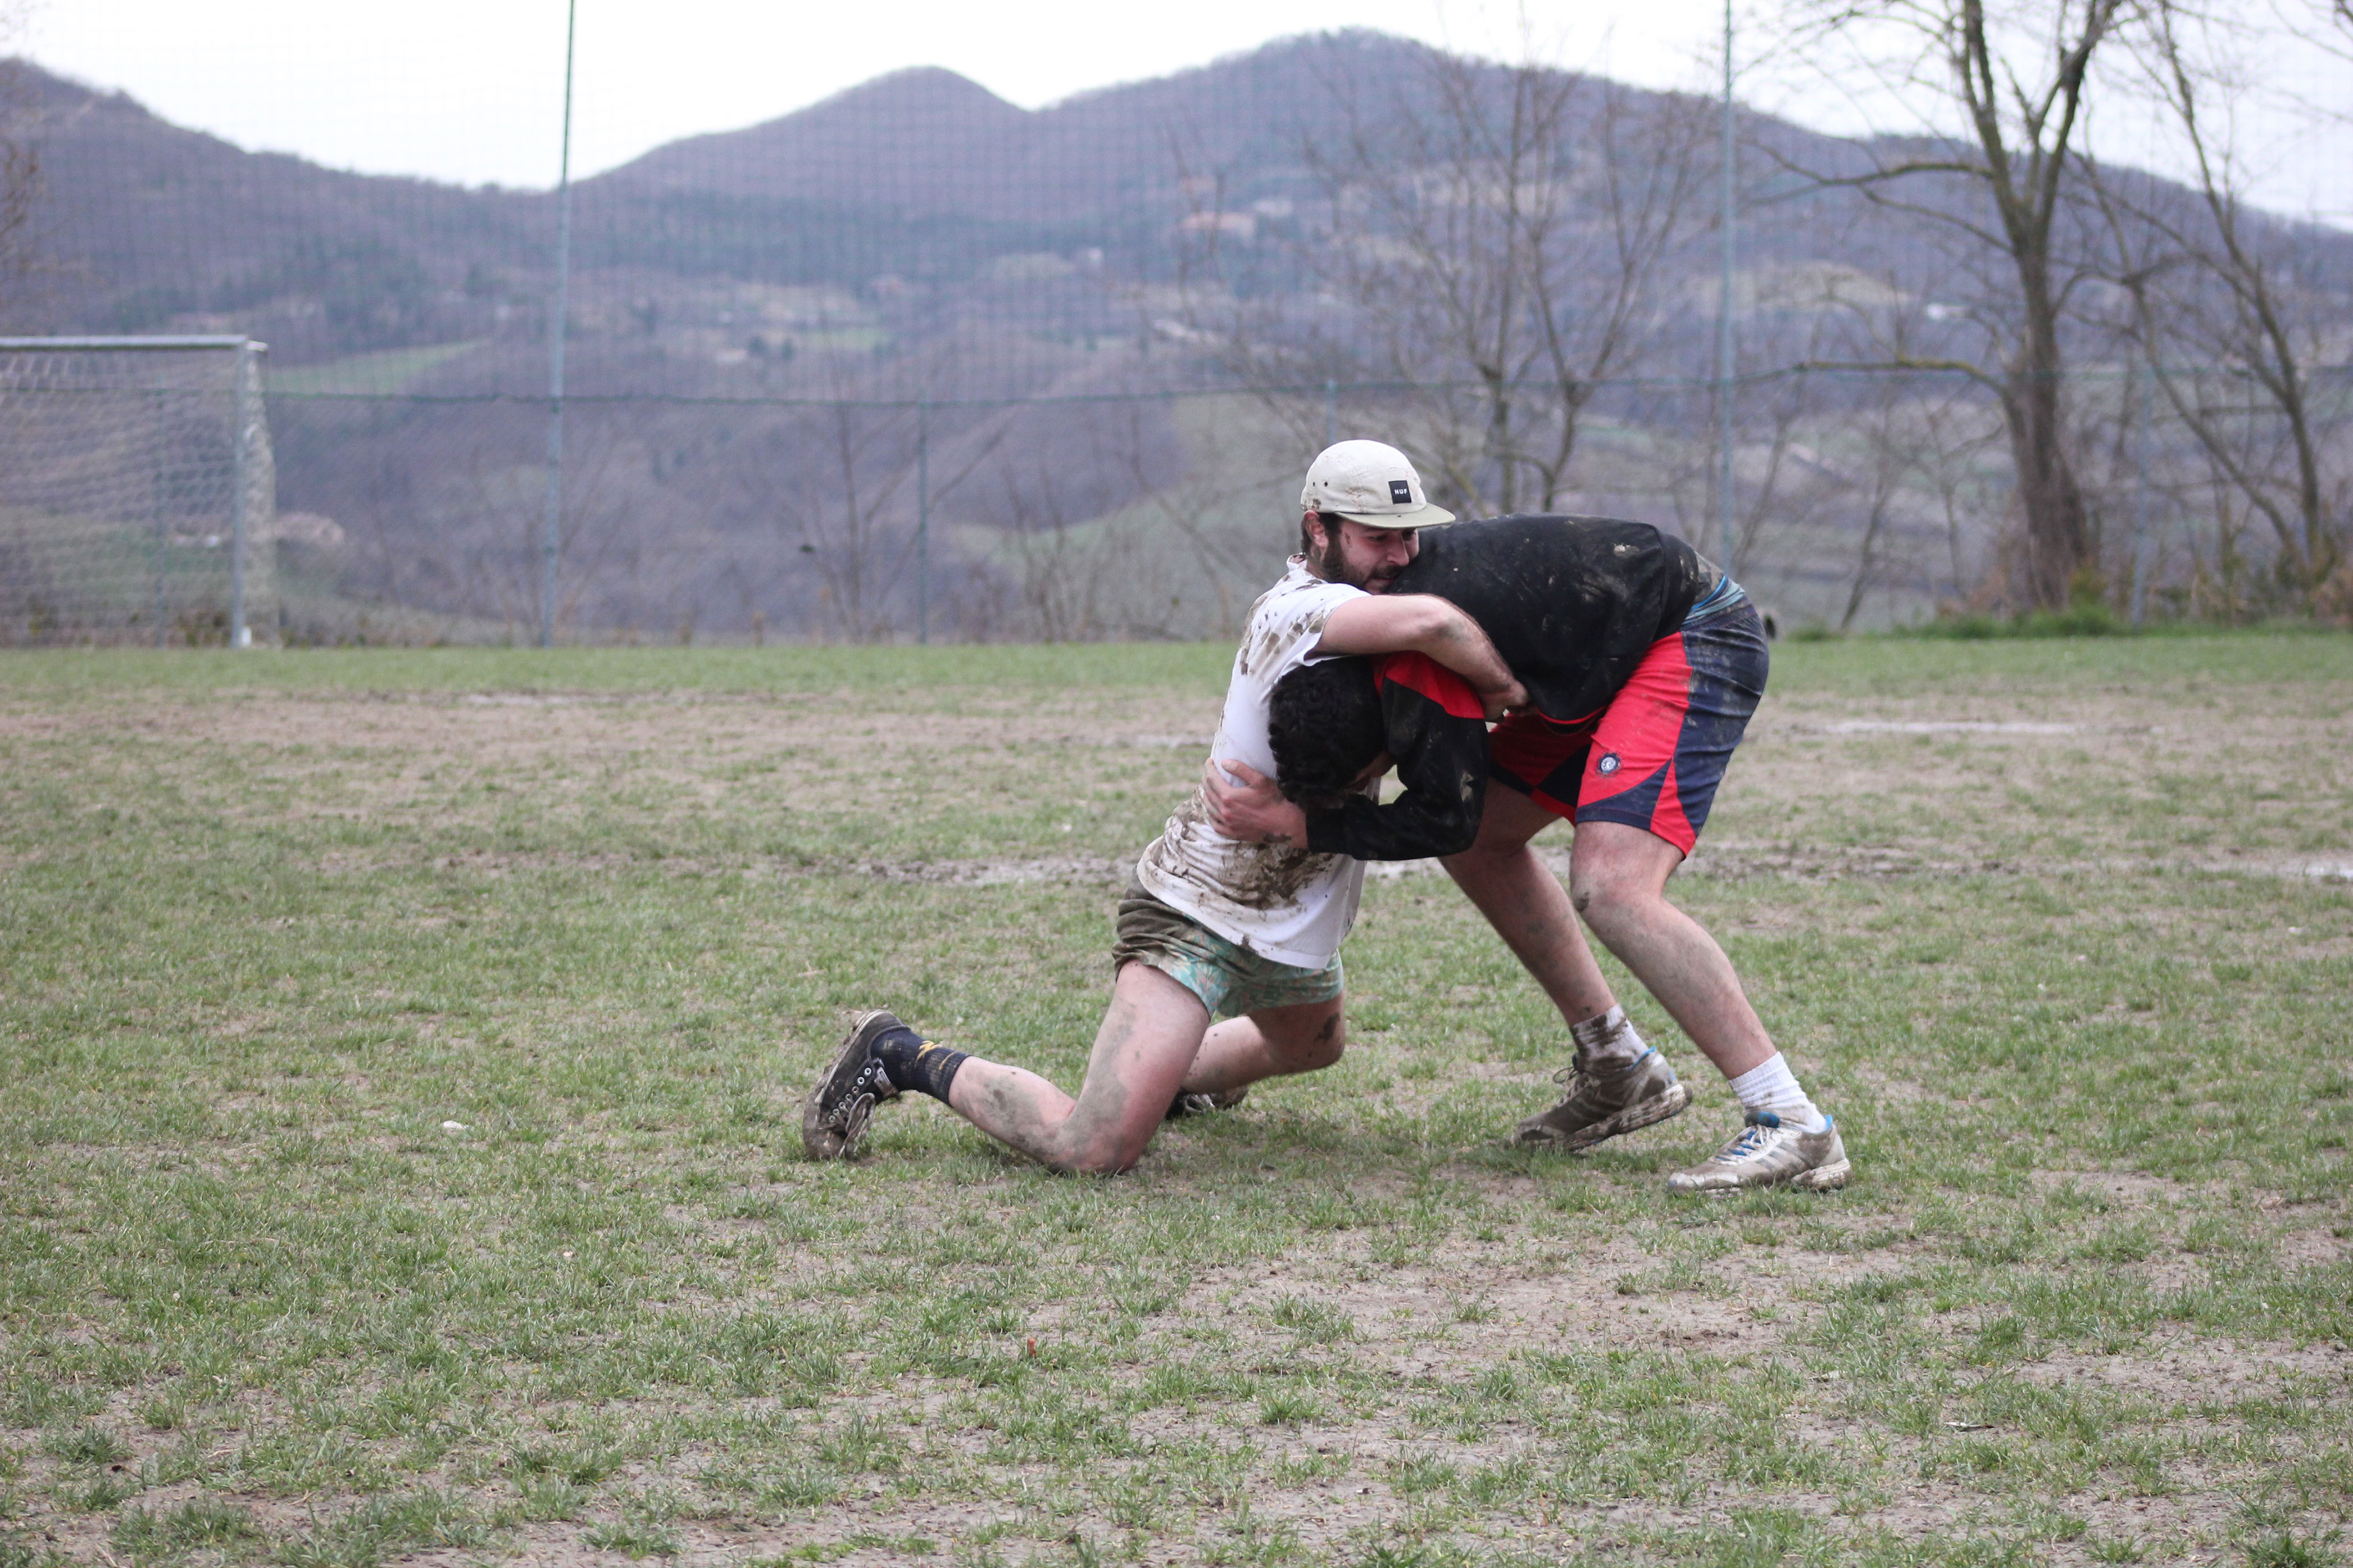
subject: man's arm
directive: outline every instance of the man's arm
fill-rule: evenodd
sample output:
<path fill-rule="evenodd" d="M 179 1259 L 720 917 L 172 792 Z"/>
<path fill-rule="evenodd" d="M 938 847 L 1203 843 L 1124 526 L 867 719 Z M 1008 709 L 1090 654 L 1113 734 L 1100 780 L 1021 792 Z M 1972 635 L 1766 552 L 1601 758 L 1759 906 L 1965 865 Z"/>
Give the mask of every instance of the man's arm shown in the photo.
<path fill-rule="evenodd" d="M 1403 793 L 1387 805 L 1362 797 L 1347 798 L 1335 808 L 1305 811 L 1305 847 L 1317 853 L 1337 853 L 1366 860 L 1398 860 L 1456 855 L 1469 848 L 1476 837 L 1489 779 L 1488 734 L 1478 700 L 1461 680 L 1425 657 L 1409 654 L 1382 660 L 1381 691 L 1388 742 Z"/>
<path fill-rule="evenodd" d="M 1476 700 L 1462 681 L 1421 656 L 1408 655 L 1383 661 L 1382 698 L 1390 754 L 1395 757 L 1403 794 L 1387 805 L 1356 796 L 1331 809 L 1305 809 L 1282 796 L 1275 783 L 1236 761 L 1212 762 L 1206 770 L 1203 787 L 1212 823 L 1222 834 L 1244 842 L 1292 844 L 1372 861 L 1451 856 L 1468 848 L 1475 837 L 1488 780 L 1487 731 Z"/>
<path fill-rule="evenodd" d="M 1487 718 L 1500 718 L 1506 710 L 1525 704 L 1527 695 L 1482 628 L 1462 610 L 1446 599 L 1429 595 L 1369 595 L 1353 598 L 1329 613 L 1315 652 L 1324 655 L 1372 655 L 1416 651 L 1464 678 L 1478 695 Z"/>

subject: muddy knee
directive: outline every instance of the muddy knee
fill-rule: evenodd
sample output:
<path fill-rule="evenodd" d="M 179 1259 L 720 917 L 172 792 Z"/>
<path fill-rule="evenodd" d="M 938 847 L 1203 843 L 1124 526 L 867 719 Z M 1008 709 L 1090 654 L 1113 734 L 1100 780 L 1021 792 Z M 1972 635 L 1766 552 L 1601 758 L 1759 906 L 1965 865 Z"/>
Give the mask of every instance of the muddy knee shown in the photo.
<path fill-rule="evenodd" d="M 1579 917 L 1596 932 L 1606 934 L 1621 924 L 1641 896 L 1640 890 L 1620 878 L 1582 877 L 1572 874 L 1570 891 L 1571 903 Z"/>
<path fill-rule="evenodd" d="M 1342 1058 L 1345 1047 L 1345 1028 L 1343 1016 L 1335 1011 L 1325 1017 L 1314 1031 L 1280 1043 L 1276 1047 L 1285 1071 L 1294 1073 L 1320 1070 L 1335 1065 Z"/>
<path fill-rule="evenodd" d="M 1141 1159 L 1150 1137 L 1131 1141 L 1105 1133 L 1074 1140 L 1054 1152 L 1046 1162 L 1055 1171 L 1073 1174 L 1111 1175 L 1122 1173 L 1134 1167 Z"/>
<path fill-rule="evenodd" d="M 1345 1039 L 1335 1037 L 1327 1043 L 1319 1040 L 1285 1054 L 1285 1064 L 1289 1071 L 1298 1073 L 1320 1070 L 1335 1066 L 1341 1060 L 1345 1051 Z"/>
<path fill-rule="evenodd" d="M 1140 1157 L 1115 1151 L 1088 1151 L 1071 1155 L 1056 1157 L 1047 1163 L 1051 1170 L 1063 1174 L 1110 1176 L 1123 1173 L 1133 1166 Z"/>
<path fill-rule="evenodd" d="M 1613 896 L 1618 890 L 1608 879 L 1579 873 L 1573 868 L 1569 887 L 1570 902 L 1577 914 L 1590 922 L 1597 914 L 1604 912 L 1614 900 Z"/>
<path fill-rule="evenodd" d="M 1335 1013 L 1318 1032 L 1314 1042 L 1314 1068 L 1320 1069 L 1335 1065 L 1343 1057 L 1346 1045 L 1345 1019 Z"/>

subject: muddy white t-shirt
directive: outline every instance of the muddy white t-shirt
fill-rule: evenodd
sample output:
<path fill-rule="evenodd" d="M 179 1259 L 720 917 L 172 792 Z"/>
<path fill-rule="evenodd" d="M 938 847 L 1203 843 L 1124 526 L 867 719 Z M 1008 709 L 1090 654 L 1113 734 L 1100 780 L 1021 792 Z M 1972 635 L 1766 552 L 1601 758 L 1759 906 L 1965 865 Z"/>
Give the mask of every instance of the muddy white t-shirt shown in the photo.
<path fill-rule="evenodd" d="M 1140 858 L 1136 876 L 1146 892 L 1219 935 L 1275 962 L 1314 970 L 1330 965 L 1353 923 L 1362 894 L 1363 863 L 1346 856 L 1312 853 L 1303 846 L 1247 844 L 1227 837 L 1210 825 L 1203 795 L 1198 788 Z M 1233 667 L 1212 759 L 1240 761 L 1271 779 L 1276 771 L 1269 736 L 1269 699 L 1277 681 L 1309 661 L 1332 611 L 1364 594 L 1360 588 L 1317 579 L 1295 555 L 1285 576 L 1253 605 Z"/>

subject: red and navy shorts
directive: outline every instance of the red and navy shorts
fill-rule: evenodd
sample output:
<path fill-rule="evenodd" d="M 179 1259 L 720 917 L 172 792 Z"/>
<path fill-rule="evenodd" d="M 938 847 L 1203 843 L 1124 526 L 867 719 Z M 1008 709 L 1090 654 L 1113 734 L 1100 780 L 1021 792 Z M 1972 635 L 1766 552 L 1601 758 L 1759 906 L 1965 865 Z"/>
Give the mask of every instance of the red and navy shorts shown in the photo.
<path fill-rule="evenodd" d="M 1554 814 L 1581 823 L 1607 820 L 1641 827 L 1691 854 L 1734 751 L 1763 694 L 1770 660 L 1758 612 L 1746 599 L 1652 643 L 1625 685 L 1604 709 L 1580 721 L 1564 723 L 1526 712 L 1511 714 L 1490 732 L 1491 775 Z"/>

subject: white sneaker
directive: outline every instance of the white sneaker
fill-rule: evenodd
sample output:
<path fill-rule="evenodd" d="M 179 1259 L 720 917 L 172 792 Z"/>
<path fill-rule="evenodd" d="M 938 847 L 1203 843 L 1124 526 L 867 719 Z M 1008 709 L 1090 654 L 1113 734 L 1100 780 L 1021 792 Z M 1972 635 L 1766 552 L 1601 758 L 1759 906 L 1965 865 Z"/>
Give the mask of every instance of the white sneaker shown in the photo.
<path fill-rule="evenodd" d="M 1803 1190 L 1824 1191 L 1844 1186 L 1852 1172 L 1834 1122 L 1828 1121 L 1822 1131 L 1808 1133 L 1786 1125 L 1771 1111 L 1749 1111 L 1743 1131 L 1722 1150 L 1699 1165 L 1672 1173 L 1668 1179 L 1669 1190 L 1681 1193 L 1728 1192 L 1785 1184 Z"/>

